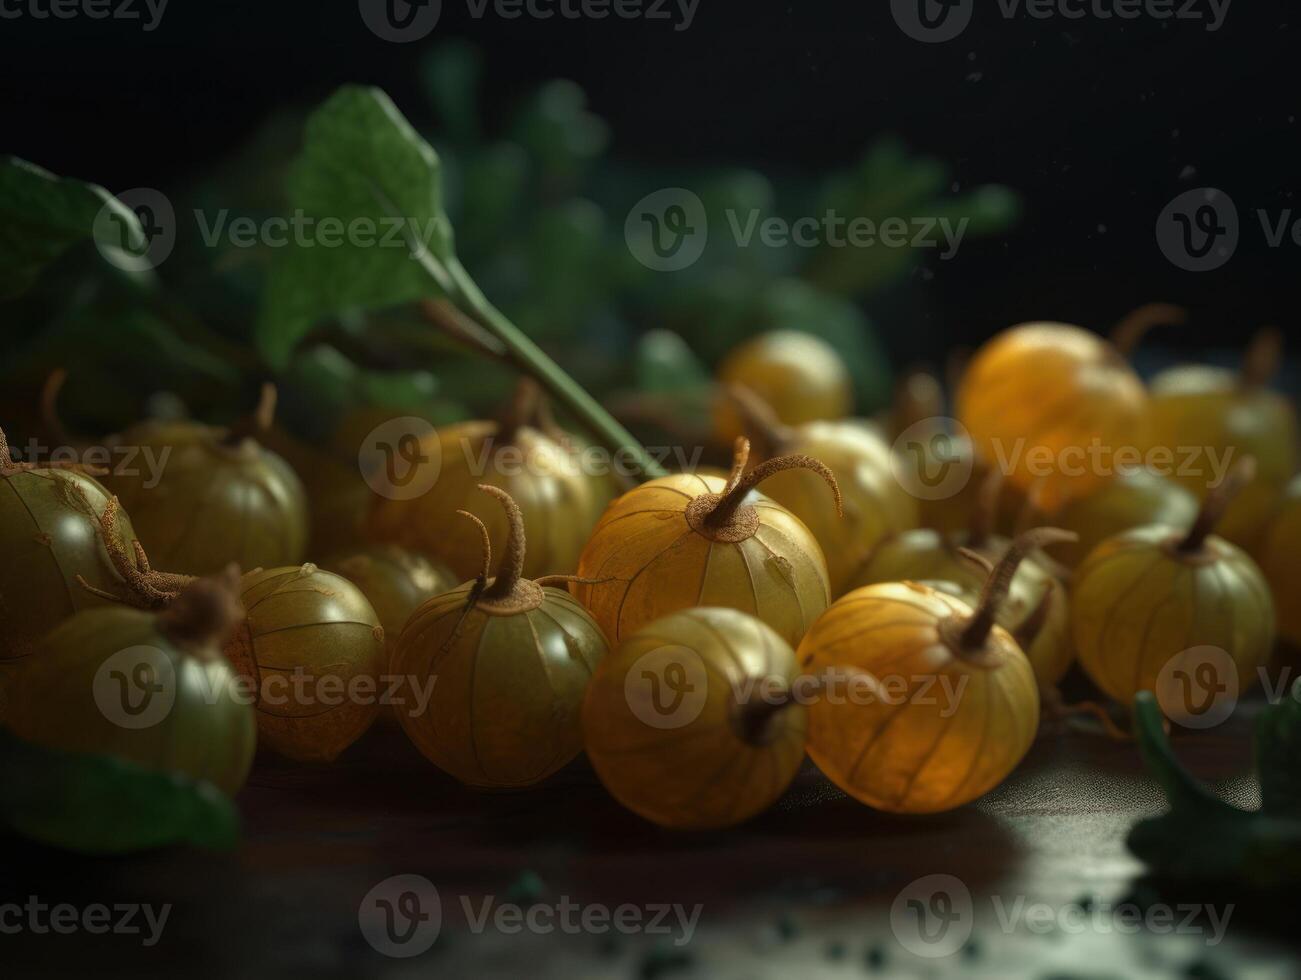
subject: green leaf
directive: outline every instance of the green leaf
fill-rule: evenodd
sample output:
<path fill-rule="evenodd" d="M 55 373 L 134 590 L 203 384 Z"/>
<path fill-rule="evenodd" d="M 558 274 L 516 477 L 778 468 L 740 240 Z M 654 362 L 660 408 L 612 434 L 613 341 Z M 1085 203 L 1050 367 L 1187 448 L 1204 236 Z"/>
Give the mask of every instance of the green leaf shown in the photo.
<path fill-rule="evenodd" d="M 604 153 L 610 141 L 609 129 L 604 121 L 588 111 L 586 94 L 577 84 L 564 80 L 556 80 L 543 85 L 522 111 L 513 128 L 514 137 L 538 163 L 539 168 L 548 184 L 570 188 L 594 160 Z"/>
<path fill-rule="evenodd" d="M 0 158 L 0 300 L 16 297 L 31 287 L 43 270 L 73 246 L 82 242 L 95 240 L 98 230 L 103 236 L 116 232 L 129 247 L 144 248 L 148 240 L 134 213 L 101 187 L 56 176 L 32 164 L 14 157 Z M 102 248 L 116 249 L 118 242 L 101 239 Z M 108 221 L 101 219 L 97 229 L 96 219 L 106 207 Z"/>
<path fill-rule="evenodd" d="M 185 843 L 212 849 L 231 849 L 238 842 L 239 818 L 234 804 L 210 784 L 195 782 L 181 775 L 153 771 L 115 757 L 57 751 L 28 743 L 0 727 L 0 825 L 20 835 L 61 849 L 90 854 L 120 854 Z"/>
<path fill-rule="evenodd" d="M 308 243 L 285 246 L 271 268 L 258 329 L 259 348 L 273 365 L 284 366 L 295 346 L 318 321 L 350 310 L 389 307 L 439 293 L 430 272 L 453 258 L 453 235 L 442 202 L 439 159 L 433 149 L 418 135 L 382 90 L 350 85 L 339 90 L 307 120 L 305 146 L 289 177 L 290 205 L 315 223 L 371 232 L 366 238 L 346 232 L 340 245 L 328 245 L 308 234 Z"/>
<path fill-rule="evenodd" d="M 708 387 L 711 381 L 709 372 L 679 335 L 668 330 L 656 329 L 645 333 L 638 343 L 635 360 L 637 389 L 650 393 L 664 393 L 681 392 Z"/>
<path fill-rule="evenodd" d="M 1274 816 L 1284 816 L 1301 819 L 1301 679 L 1297 679 L 1290 693 L 1279 702 L 1265 709 L 1258 720 L 1255 735 L 1255 752 L 1257 769 L 1261 787 L 1263 811 Z"/>
<path fill-rule="evenodd" d="M 456 143 L 471 144 L 479 140 L 479 117 L 478 94 L 481 83 L 483 68 L 481 51 L 474 45 L 460 38 L 442 43 L 427 56 L 421 66 L 421 74 L 428 94 L 437 111 L 449 137 Z"/>

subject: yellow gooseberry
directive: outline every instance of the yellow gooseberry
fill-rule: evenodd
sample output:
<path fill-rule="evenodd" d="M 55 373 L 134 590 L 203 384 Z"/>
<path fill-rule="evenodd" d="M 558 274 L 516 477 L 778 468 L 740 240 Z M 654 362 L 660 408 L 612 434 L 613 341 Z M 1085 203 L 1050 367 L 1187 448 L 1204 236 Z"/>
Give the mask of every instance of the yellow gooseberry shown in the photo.
<path fill-rule="evenodd" d="M 1267 583 L 1252 559 L 1238 547 L 1211 533 L 1235 493 L 1252 480 L 1253 462 L 1249 459 L 1241 461 L 1207 500 L 1188 531 L 1157 524 L 1134 529 L 1107 540 L 1095 548 L 1075 572 L 1071 608 L 1074 637 L 1081 665 L 1099 688 L 1122 705 L 1131 705 L 1138 691 L 1154 690 L 1167 716 L 1181 722 L 1230 702 L 1253 684 L 1272 653 L 1275 612 Z M 1201 692 L 1178 691 L 1179 684 L 1200 686 Z"/>
<path fill-rule="evenodd" d="M 582 720 L 586 753 L 603 784 L 624 806 L 660 825 L 677 829 L 712 829 L 738 824 L 768 808 L 789 786 L 804 759 L 805 713 L 803 706 L 782 707 L 781 695 L 787 694 L 799 673 L 793 649 L 770 628 L 752 616 L 731 609 L 695 608 L 669 614 L 632 633 L 597 667 L 583 703 Z"/>
<path fill-rule="evenodd" d="M 1082 328 L 1058 323 L 1031 323 L 1005 330 L 977 352 L 963 377 L 957 400 L 958 417 L 972 437 L 978 453 L 989 465 L 1002 468 L 1012 483 L 1027 493 L 1042 478 L 1041 504 L 1051 512 L 1068 499 L 1088 492 L 1106 477 L 1098 468 L 1089 467 L 1087 452 L 1095 442 L 1106 448 L 1143 445 L 1147 409 L 1145 391 L 1139 378 L 1110 342 Z"/>
<path fill-rule="evenodd" d="M 615 644 L 648 623 L 674 611 L 699 606 L 731 607 L 757 616 L 793 646 L 830 602 L 826 561 L 814 535 L 790 511 L 754 490 L 764 480 L 787 469 L 806 468 L 818 474 L 840 497 L 834 475 L 820 461 L 799 455 L 769 460 L 742 477 L 749 453 L 748 440 L 738 440 L 733 470 L 728 481 L 694 475 L 674 475 L 650 481 L 620 497 L 608 509 L 583 552 L 579 564 L 579 579 L 570 588 Z"/>
<path fill-rule="evenodd" d="M 1145 468 L 1124 471 L 1086 495 L 1067 502 L 1053 517 L 1058 525 L 1079 535 L 1079 542 L 1062 546 L 1054 555 L 1067 567 L 1074 568 L 1102 541 L 1136 527 L 1152 524 L 1186 526 L 1194 520 L 1198 511 L 1198 501 L 1194 495 L 1174 481 Z"/>
<path fill-rule="evenodd" d="M 1297 477 L 1290 485 L 1279 508 L 1261 539 L 1261 545 L 1258 553 L 1262 570 L 1273 591 L 1279 622 L 1280 633 L 1292 644 L 1301 645 L 1301 572 L 1301 477 Z"/>
<path fill-rule="evenodd" d="M 307 565 L 248 572 L 240 582 L 240 598 L 247 615 L 225 647 L 225 656 L 254 689 L 259 742 L 288 759 L 311 762 L 330 762 L 365 732 L 377 715 L 382 695 L 381 677 L 386 659 L 384 632 L 378 617 L 361 590 L 341 576 Z"/>
<path fill-rule="evenodd" d="M 386 545 L 337 556 L 323 563 L 324 568 L 341 576 L 361 590 L 375 611 L 384 630 L 388 649 L 393 649 L 410 615 L 427 600 L 451 590 L 459 584 L 451 570 L 441 563 L 433 561 L 395 545 Z"/>
<path fill-rule="evenodd" d="M 495 498 L 506 514 L 510 533 L 499 573 L 490 580 L 491 548 L 486 527 L 468 511 L 460 512 L 480 531 L 482 569 L 475 580 L 425 602 L 410 618 L 394 651 L 391 669 L 402 683 L 401 703 L 394 707 L 404 730 L 426 758 L 464 784 L 488 788 L 517 788 L 537 784 L 570 762 L 582 749 L 580 710 L 588 680 L 607 650 L 606 638 L 588 613 L 563 589 L 522 577 L 526 556 L 525 530 L 520 510 L 505 490 L 484 484 L 479 489 Z"/>
<path fill-rule="evenodd" d="M 842 499 L 832 500 L 817 473 L 797 468 L 773 474 L 764 484 L 764 493 L 793 513 L 814 534 L 826 559 L 832 598 L 846 591 L 851 574 L 883 539 L 918 525 L 918 502 L 895 478 L 890 448 L 866 426 L 835 422 L 813 422 L 793 427 L 783 425 L 765 402 L 743 386 L 733 386 L 731 393 L 741 413 L 752 445 L 759 447 L 759 459 L 796 455 L 815 458 L 834 473 Z"/>
<path fill-rule="evenodd" d="M 808 706 L 809 753 L 822 771 L 844 791 L 874 808 L 899 813 L 932 813 L 959 807 L 993 789 L 1015 768 L 1032 744 L 1039 723 L 1039 694 L 1032 667 L 1012 636 L 996 623 L 998 609 L 1024 556 L 1037 548 L 1068 537 L 1066 532 L 1043 528 L 1018 537 L 988 579 L 977 607 L 915 582 L 877 584 L 860 589 L 837 601 L 808 633 L 796 652 L 802 669 L 827 687 L 839 677 L 852 684 L 857 696 L 819 697 Z"/>
<path fill-rule="evenodd" d="M 515 501 L 532 533 L 524 575 L 533 576 L 574 573 L 584 543 L 598 517 L 594 482 L 567 448 L 535 428 L 536 386 L 522 384 L 502 422 L 476 421 L 440 427 L 427 436 L 413 455 L 415 469 L 404 477 L 411 486 L 431 482 L 428 491 L 411 499 L 376 498 L 370 514 L 369 529 L 375 540 L 401 545 L 446 563 L 462 582 L 476 575 L 481 559 L 481 543 L 474 525 L 456 518 L 458 510 L 470 511 L 488 527 L 493 548 L 503 550 L 510 532 L 504 513 L 476 489 L 482 483 L 505 489 Z"/>
<path fill-rule="evenodd" d="M 782 424 L 795 425 L 816 421 L 841 419 L 852 413 L 854 400 L 851 376 L 834 347 L 820 338 L 797 330 L 780 330 L 763 334 L 736 348 L 724 360 L 719 368 L 718 379 L 723 388 L 715 404 L 715 428 L 719 440 L 726 445 L 745 433 L 743 422 L 726 391 L 729 385 L 743 385 L 769 405 Z"/>
<path fill-rule="evenodd" d="M 971 523 L 965 532 L 945 534 L 933 529 L 914 529 L 884 541 L 850 579 L 850 590 L 876 584 L 905 581 L 949 582 L 957 589 L 945 591 L 964 597 L 981 591 L 987 575 L 963 555 L 966 550 L 990 562 L 1003 558 L 1012 542 L 992 532 L 1003 484 L 996 470 L 981 483 L 980 499 L 970 516 Z M 1031 555 L 1022 560 L 999 607 L 997 622 L 1015 636 L 1026 641 L 1023 647 L 1041 686 L 1049 687 L 1058 684 L 1074 660 L 1069 621 L 1069 603 L 1066 592 L 1039 556 Z"/>
<path fill-rule="evenodd" d="M 1256 479 L 1228 506 L 1216 533 L 1243 547 L 1252 547 L 1280 501 L 1297 468 L 1297 417 L 1291 400 L 1267 387 L 1279 364 L 1282 334 L 1274 328 L 1261 331 L 1250 347 L 1241 373 L 1199 364 L 1177 367 L 1158 374 L 1150 383 L 1152 442 L 1170 455 L 1176 479 L 1200 501 L 1205 500 L 1218 476 L 1216 462 L 1222 467 L 1249 455 L 1256 460 Z"/>

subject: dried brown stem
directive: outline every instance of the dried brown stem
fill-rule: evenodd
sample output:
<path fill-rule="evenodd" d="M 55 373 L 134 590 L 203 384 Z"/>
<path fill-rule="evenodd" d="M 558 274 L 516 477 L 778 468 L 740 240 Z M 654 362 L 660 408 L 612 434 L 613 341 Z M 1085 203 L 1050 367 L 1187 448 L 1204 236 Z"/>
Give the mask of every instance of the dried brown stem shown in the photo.
<path fill-rule="evenodd" d="M 942 416 L 944 409 L 944 393 L 940 381 L 928 371 L 917 370 L 910 373 L 896 385 L 893 397 L 891 425 L 892 435 L 896 438 L 910 427 L 930 419 Z"/>
<path fill-rule="evenodd" d="M 483 521 L 475 515 L 465 510 L 456 510 L 457 514 L 469 519 L 478 527 L 481 537 L 481 549 L 483 561 L 481 570 L 476 579 L 478 589 L 482 589 L 486 584 L 491 572 L 492 549 L 489 531 Z"/>
<path fill-rule="evenodd" d="M 274 424 L 278 393 L 275 385 L 268 382 L 261 386 L 258 404 L 251 414 L 235 422 L 228 431 L 223 441 L 226 446 L 236 446 L 246 439 L 265 437 Z"/>
<path fill-rule="evenodd" d="M 1282 357 L 1284 345 L 1284 335 L 1278 327 L 1269 326 L 1258 331 L 1252 341 L 1245 355 L 1240 375 L 1240 385 L 1243 389 L 1248 390 L 1267 386 L 1277 374 Z"/>
<path fill-rule="evenodd" d="M 705 525 L 714 528 L 724 527 L 730 523 L 747 495 L 765 480 L 779 472 L 795 469 L 807 469 L 819 475 L 828 485 L 834 494 L 838 516 L 843 516 L 843 502 L 840 489 L 832 471 L 821 462 L 807 455 L 789 455 L 770 460 L 751 470 L 749 474 L 738 479 L 738 466 L 743 468 L 748 450 L 748 442 L 738 439 L 736 460 L 731 477 L 722 497 L 704 520 Z"/>
<path fill-rule="evenodd" d="M 741 418 L 743 428 L 752 441 L 757 444 L 758 455 L 765 458 L 779 455 L 792 438 L 792 429 L 784 425 L 768 403 L 749 387 L 739 384 L 731 384 L 726 387 L 726 394 L 736 408 Z"/>
<path fill-rule="evenodd" d="M 1186 537 L 1181 540 L 1177 547 L 1178 552 L 1185 555 L 1197 554 L 1202 550 L 1208 537 L 1213 533 L 1230 505 L 1243 489 L 1255 479 L 1257 468 L 1256 458 L 1249 456 L 1239 460 L 1220 483 L 1210 491 Z"/>
<path fill-rule="evenodd" d="M 977 609 L 963 627 L 959 636 L 959 645 L 965 650 L 978 650 L 984 647 L 995 624 L 998 611 L 1007 596 L 1016 573 L 1024 559 L 1034 551 L 1050 544 L 1078 541 L 1078 535 L 1072 532 L 1054 528 L 1041 528 L 1028 531 L 1018 536 L 995 566 L 994 572 L 986 581 Z"/>
<path fill-rule="evenodd" d="M 158 610 L 168 608 L 181 592 L 195 581 L 194 576 L 154 571 L 143 546 L 137 539 L 132 541 L 136 562 L 132 563 L 121 542 L 118 520 L 120 506 L 117 497 L 111 497 L 97 519 L 99 535 L 112 565 L 125 584 L 129 594 L 125 597 L 114 595 L 91 585 L 81 576 L 77 576 L 78 583 L 89 592 L 110 601 L 128 603 L 145 609 Z M 89 500 L 79 485 L 72 490 L 88 513 L 93 514 Z"/>
<path fill-rule="evenodd" d="M 1165 325 L 1182 326 L 1188 321 L 1188 311 L 1184 308 L 1173 304 L 1157 302 L 1141 306 L 1120 320 L 1111 332 L 1111 343 L 1121 357 L 1128 360 L 1148 333 L 1157 327 Z"/>
<path fill-rule="evenodd" d="M 497 498 L 506 512 L 509 527 L 506 551 L 494 581 L 484 592 L 484 599 L 506 599 L 512 596 L 523 575 L 526 550 L 526 537 L 521 511 L 512 497 L 505 491 L 495 486 L 480 484 L 479 489 Z"/>
<path fill-rule="evenodd" d="M 71 438 L 58 413 L 58 399 L 68 377 L 68 371 L 61 367 L 55 369 L 50 373 L 42 387 L 40 401 L 42 418 L 52 437 L 62 444 L 67 445 L 71 444 Z"/>
<path fill-rule="evenodd" d="M 161 631 L 179 645 L 199 652 L 214 648 L 220 650 L 246 615 L 239 598 L 240 575 L 237 566 L 231 564 L 218 576 L 195 580 L 179 594 L 166 610 L 159 614 L 158 620 Z"/>
<path fill-rule="evenodd" d="M 492 359 L 505 362 L 511 361 L 504 347 L 494 338 L 447 300 L 426 299 L 418 305 L 425 320 L 454 340 Z"/>
<path fill-rule="evenodd" d="M 530 377 L 521 377 L 515 387 L 505 409 L 500 416 L 497 440 L 504 444 L 513 442 L 520 429 L 533 424 L 537 417 L 539 404 L 542 398 L 542 391 L 537 382 Z"/>

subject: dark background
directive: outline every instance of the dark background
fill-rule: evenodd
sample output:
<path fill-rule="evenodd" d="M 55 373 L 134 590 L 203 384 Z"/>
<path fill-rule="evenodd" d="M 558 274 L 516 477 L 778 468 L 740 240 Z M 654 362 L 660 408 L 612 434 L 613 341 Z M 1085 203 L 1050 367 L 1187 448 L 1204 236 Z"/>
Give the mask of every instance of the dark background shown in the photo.
<path fill-rule="evenodd" d="M 898 31 L 886 2 L 701 2 L 691 29 L 677 33 L 670 22 L 471 19 L 464 0 L 446 0 L 436 38 L 465 36 L 487 49 L 490 114 L 503 115 L 532 83 L 555 76 L 577 80 L 612 127 L 616 159 L 655 165 L 733 164 L 777 174 L 788 168 L 820 172 L 849 165 L 875 136 L 888 131 L 952 163 L 963 187 L 998 181 L 1022 191 L 1029 207 L 1010 237 L 974 240 L 953 263 L 931 262 L 930 309 L 954 341 L 970 343 L 1024 319 L 1066 319 L 1102 329 L 1138 303 L 1161 299 L 1189 304 L 1195 317 L 1183 334 L 1164 338 L 1192 353 L 1207 345 L 1238 348 L 1249 330 L 1271 320 L 1297 336 L 1297 244 L 1269 249 L 1254 211 L 1292 209 L 1298 152 L 1295 11 L 1282 0 L 1236 0 L 1218 34 L 1196 21 L 1004 20 L 995 3 L 981 0 L 966 34 L 948 45 L 918 44 Z M 0 87 L 5 105 L 1 150 L 118 191 L 141 185 L 167 188 L 247 138 L 272 106 L 314 104 L 343 81 L 369 82 L 386 88 L 401 107 L 420 107 L 416 68 L 424 46 L 386 44 L 364 28 L 354 1 L 225 0 L 218 4 L 172 0 L 158 30 L 147 34 L 134 22 L 0 20 Z M 1158 250 L 1153 230 L 1159 211 L 1182 190 L 1209 185 L 1228 191 L 1243 214 L 1243 244 L 1227 267 L 1204 275 L 1179 271 Z"/>

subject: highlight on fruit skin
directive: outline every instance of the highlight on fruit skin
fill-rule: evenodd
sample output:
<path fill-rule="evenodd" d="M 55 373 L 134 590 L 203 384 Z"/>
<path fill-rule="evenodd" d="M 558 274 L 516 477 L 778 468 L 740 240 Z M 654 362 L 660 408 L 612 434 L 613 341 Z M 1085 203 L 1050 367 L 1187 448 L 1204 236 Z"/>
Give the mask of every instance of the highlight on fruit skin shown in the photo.
<path fill-rule="evenodd" d="M 224 647 L 225 656 L 253 689 L 260 744 L 287 758 L 307 762 L 330 762 L 362 735 L 378 715 L 380 696 L 386 693 L 380 679 L 387 659 L 384 632 L 377 614 L 360 590 L 344 578 L 309 564 L 246 573 L 240 584 L 240 597 L 247 614 Z"/>
<path fill-rule="evenodd" d="M 764 493 L 798 517 L 817 539 L 827 563 L 831 594 L 835 598 L 847 590 L 850 576 L 880 542 L 891 535 L 917 526 L 919 519 L 918 501 L 895 478 L 890 447 L 866 426 L 837 422 L 812 422 L 792 427 L 781 423 L 768 404 L 744 386 L 734 385 L 728 391 L 744 419 L 746 432 L 753 446 L 760 445 L 759 460 L 792 455 L 808 456 L 824 464 L 835 475 L 841 497 L 839 509 L 817 473 L 797 468 L 773 474 L 764 484 Z"/>
<path fill-rule="evenodd" d="M 486 484 L 479 488 L 504 510 L 511 530 L 498 574 L 490 578 L 491 553 L 486 526 L 466 510 L 461 518 L 481 535 L 481 568 L 475 580 L 425 602 L 410 618 L 394 650 L 390 671 L 402 681 L 401 700 L 394 708 L 403 729 L 426 758 L 462 783 L 483 788 L 521 788 L 537 784 L 573 760 L 582 749 L 581 704 L 589 679 L 607 650 L 606 638 L 592 617 L 563 589 L 546 580 L 525 579 L 526 541 L 522 514 L 507 492 Z"/>
<path fill-rule="evenodd" d="M 876 584 L 851 592 L 827 610 L 797 649 L 801 668 L 813 677 L 856 680 L 857 698 L 815 699 L 809 706 L 809 754 L 822 771 L 844 791 L 874 808 L 897 813 L 930 813 L 953 809 L 979 797 L 1001 783 L 1026 754 L 1036 735 L 1040 712 L 1038 687 L 1031 665 L 1013 637 L 995 621 L 1020 562 L 1035 549 L 1070 537 L 1069 532 L 1041 528 L 1019 536 L 988 578 L 977 607 L 916 582 Z"/>
<path fill-rule="evenodd" d="M 1041 504 L 1050 513 L 1071 497 L 1085 495 L 1107 477 L 1088 465 L 1086 451 L 1095 441 L 1110 449 L 1147 445 L 1147 398 L 1144 386 L 1131 367 L 1108 341 L 1082 328 L 1059 323 L 1031 323 L 1007 329 L 979 349 L 964 374 L 957 397 L 957 417 L 968 430 L 980 456 L 991 465 L 1005 466 L 1010 482 L 1027 492 L 1042 479 Z"/>
<path fill-rule="evenodd" d="M 449 567 L 395 545 L 380 545 L 354 552 L 337 555 L 322 563 L 322 568 L 341 576 L 361 590 L 375 611 L 384 630 L 388 648 L 395 646 L 403 628 L 413 612 L 427 600 L 455 588 L 458 582 Z"/>
<path fill-rule="evenodd" d="M 1134 528 L 1152 524 L 1187 526 L 1196 518 L 1199 506 L 1197 498 L 1177 482 L 1143 467 L 1121 472 L 1085 496 L 1070 501 L 1054 515 L 1054 522 L 1079 534 L 1079 542 L 1066 544 L 1055 551 L 1055 557 L 1069 568 L 1077 567 L 1097 545 L 1106 539 Z"/>
<path fill-rule="evenodd" d="M 266 385 L 254 416 L 225 429 L 188 421 L 170 422 L 144 421 L 110 440 L 111 447 L 146 448 L 159 463 L 158 473 L 145 466 L 123 468 L 105 477 L 105 484 L 120 500 L 126 511 L 133 514 L 139 535 L 158 566 L 189 575 L 212 574 L 232 562 L 243 568 L 285 566 L 303 561 L 310 524 L 306 491 L 289 463 L 261 445 L 257 438 L 271 427 L 275 403 L 275 388 Z"/>
<path fill-rule="evenodd" d="M 5 622 L 0 644 L 0 669 L 32 655 L 43 635 L 80 610 L 102 606 L 111 600 L 77 585 L 79 576 L 102 592 L 113 592 L 124 584 L 97 533 L 98 522 L 112 498 L 103 485 L 91 475 L 71 466 L 13 462 L 5 434 L 0 430 L 0 546 L 5 558 L 0 564 L 0 612 Z M 122 514 L 116 526 L 115 539 L 134 565 L 135 532 L 129 518 Z"/>
<path fill-rule="evenodd" d="M 1273 648 L 1275 615 L 1269 588 L 1259 568 L 1244 550 L 1212 533 L 1231 499 L 1253 479 L 1253 462 L 1244 459 L 1208 499 L 1191 527 L 1146 526 L 1126 532 L 1100 543 L 1076 571 L 1072 596 L 1073 633 L 1081 665 L 1097 686 L 1122 705 L 1131 705 L 1139 690 L 1155 690 L 1168 717 L 1182 723 L 1246 692 L 1258 679 L 1259 669 L 1268 662 Z M 1174 696 L 1177 683 L 1198 684 L 1204 697 Z M 1198 653 L 1210 649 L 1223 654 L 1208 660 Z M 1206 661 L 1216 676 L 1204 678 Z M 1221 677 L 1221 666 L 1235 675 Z"/>
<path fill-rule="evenodd" d="M 727 392 L 729 385 L 742 385 L 769 405 L 780 423 L 793 426 L 816 421 L 843 419 L 853 411 L 854 399 L 851 377 L 835 348 L 819 337 L 797 330 L 779 330 L 759 335 L 733 350 L 723 361 L 718 370 L 720 390 L 715 402 L 715 432 L 720 443 L 727 445 L 746 434 L 742 418 Z"/>
<path fill-rule="evenodd" d="M 584 472 L 574 448 L 541 431 L 537 408 L 538 389 L 533 382 L 523 382 L 500 421 L 471 421 L 437 428 L 420 442 L 413 483 L 431 482 L 428 491 L 412 499 L 373 498 L 367 530 L 375 541 L 398 544 L 450 566 L 459 581 L 469 580 L 477 573 L 482 554 L 478 529 L 456 515 L 462 510 L 470 512 L 487 526 L 494 551 L 503 551 L 511 532 L 501 508 L 477 490 L 482 483 L 505 490 L 517 504 L 530 531 L 530 545 L 523 574 L 532 577 L 575 573 L 582 548 L 599 516 L 599 502 L 608 498 L 608 490 L 599 479 Z"/>
<path fill-rule="evenodd" d="M 755 490 L 758 485 L 776 473 L 795 468 L 811 469 L 827 483 L 827 496 L 838 501 L 840 494 L 834 475 L 817 460 L 797 455 L 767 461 L 743 476 L 749 452 L 748 441 L 740 439 L 729 481 L 695 475 L 674 475 L 650 481 L 620 497 L 608 509 L 583 552 L 573 592 L 615 644 L 653 620 L 682 609 L 700 606 L 733 608 L 757 616 L 793 646 L 830 602 L 828 568 L 815 536 L 790 511 Z"/>
<path fill-rule="evenodd" d="M 243 615 L 236 593 L 238 574 L 233 567 L 221 576 L 194 581 L 163 612 L 151 612 L 120 605 L 90 609 L 75 614 L 47 635 L 21 675 L 21 694 L 12 700 L 6 724 L 21 737 L 52 748 L 117 756 L 158 771 L 182 773 L 211 783 L 230 796 L 242 787 L 251 767 L 256 745 L 256 724 L 248 693 L 220 650 Z"/>
<path fill-rule="evenodd" d="M 1298 425 L 1295 407 L 1290 399 L 1268 387 L 1281 359 L 1282 335 L 1276 328 L 1266 328 L 1257 334 L 1239 371 L 1202 365 L 1186 365 L 1161 372 L 1149 382 L 1152 445 L 1167 451 L 1175 458 L 1175 478 L 1201 502 L 1207 498 L 1222 475 L 1212 463 L 1212 454 L 1221 467 L 1249 456 L 1256 460 L 1256 477 L 1229 506 L 1220 522 L 1218 534 L 1243 547 L 1253 547 L 1282 499 L 1298 465 Z M 1187 447 L 1197 448 L 1200 456 L 1187 466 Z"/>
<path fill-rule="evenodd" d="M 602 783 L 620 803 L 655 824 L 681 830 L 715 829 L 740 823 L 769 808 L 789 786 L 804 759 L 805 707 L 786 701 L 800 673 L 793 650 L 772 629 L 753 617 L 731 609 L 698 608 L 679 611 L 652 622 L 626 638 L 598 667 L 583 701 L 582 720 L 586 752 Z"/>

